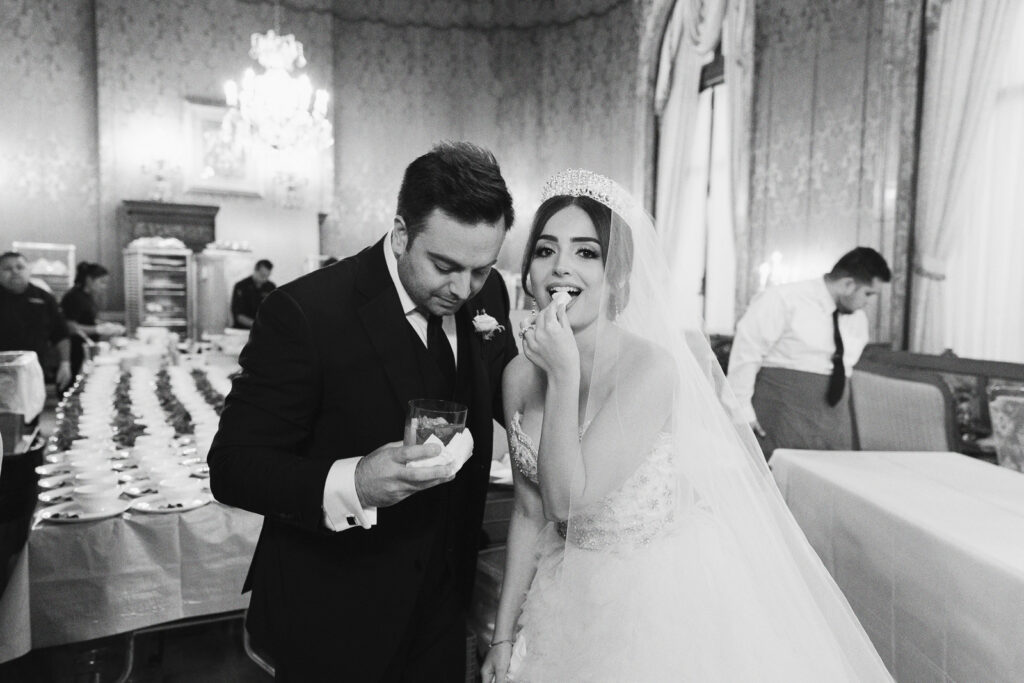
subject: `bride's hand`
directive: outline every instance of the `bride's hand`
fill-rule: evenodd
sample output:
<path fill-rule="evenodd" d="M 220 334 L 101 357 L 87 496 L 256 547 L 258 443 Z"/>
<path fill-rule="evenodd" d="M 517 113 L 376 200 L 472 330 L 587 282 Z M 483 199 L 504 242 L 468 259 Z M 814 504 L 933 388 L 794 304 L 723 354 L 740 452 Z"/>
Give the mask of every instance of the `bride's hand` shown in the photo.
<path fill-rule="evenodd" d="M 552 303 L 539 313 L 533 326 L 527 329 L 523 335 L 523 350 L 528 359 L 544 371 L 550 377 L 571 377 L 579 374 L 579 353 L 575 338 L 565 311 L 565 305 Z"/>
<path fill-rule="evenodd" d="M 511 657 L 512 644 L 509 642 L 502 642 L 490 648 L 481 667 L 481 678 L 483 683 L 506 683 L 507 677 Z"/>

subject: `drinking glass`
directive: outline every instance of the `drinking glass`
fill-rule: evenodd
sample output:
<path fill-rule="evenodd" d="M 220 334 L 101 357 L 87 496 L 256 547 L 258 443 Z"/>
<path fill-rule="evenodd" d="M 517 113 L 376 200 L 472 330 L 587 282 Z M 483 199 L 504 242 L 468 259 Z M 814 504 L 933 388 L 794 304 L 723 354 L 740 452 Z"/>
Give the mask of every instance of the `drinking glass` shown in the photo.
<path fill-rule="evenodd" d="M 404 444 L 408 446 L 422 444 L 433 434 L 446 446 L 456 434 L 465 430 L 468 407 L 456 402 L 437 399 L 416 399 L 409 401 L 405 427 L 405 435 Z"/>

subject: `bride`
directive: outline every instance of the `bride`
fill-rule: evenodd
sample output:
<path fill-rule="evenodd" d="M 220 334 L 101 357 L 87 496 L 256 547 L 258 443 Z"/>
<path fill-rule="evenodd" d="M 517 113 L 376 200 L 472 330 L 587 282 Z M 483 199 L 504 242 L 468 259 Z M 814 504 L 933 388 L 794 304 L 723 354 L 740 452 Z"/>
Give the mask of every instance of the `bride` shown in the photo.
<path fill-rule="evenodd" d="M 681 324 L 668 287 L 669 277 L 650 219 L 615 182 L 585 170 L 560 172 L 547 182 L 524 252 L 523 283 L 542 309 L 523 330 L 523 352 L 505 370 L 503 390 L 515 484 L 515 506 L 509 530 L 505 571 L 492 645 L 482 666 L 483 681 L 723 681 L 892 681 L 855 616 L 786 509 L 750 430 L 738 411 L 698 324 Z"/>

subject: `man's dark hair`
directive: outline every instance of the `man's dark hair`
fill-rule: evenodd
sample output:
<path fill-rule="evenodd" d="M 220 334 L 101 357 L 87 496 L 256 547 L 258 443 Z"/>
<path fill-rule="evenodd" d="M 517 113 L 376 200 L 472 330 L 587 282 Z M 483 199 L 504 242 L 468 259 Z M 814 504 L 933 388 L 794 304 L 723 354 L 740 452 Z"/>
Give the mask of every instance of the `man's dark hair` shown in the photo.
<path fill-rule="evenodd" d="M 423 228 L 427 217 L 436 207 L 460 223 L 475 224 L 482 222 L 494 223 L 503 217 L 505 231 L 509 230 L 514 220 L 512 199 L 495 158 L 491 152 L 467 142 L 443 142 L 412 162 L 406 169 L 398 197 L 397 213 L 404 221 L 411 242 Z"/>
<path fill-rule="evenodd" d="M 23 254 L 19 252 L 15 251 L 8 251 L 0 254 L 0 263 L 9 258 L 25 258 Z"/>
<path fill-rule="evenodd" d="M 273 264 L 270 260 L 264 259 L 259 259 L 255 265 L 255 269 L 261 269 L 273 270 Z"/>
<path fill-rule="evenodd" d="M 843 255 L 835 264 L 828 275 L 829 279 L 834 280 L 846 277 L 851 277 L 859 283 L 869 284 L 876 278 L 887 283 L 891 281 L 891 272 L 883 256 L 874 249 L 867 247 L 858 247 Z"/>

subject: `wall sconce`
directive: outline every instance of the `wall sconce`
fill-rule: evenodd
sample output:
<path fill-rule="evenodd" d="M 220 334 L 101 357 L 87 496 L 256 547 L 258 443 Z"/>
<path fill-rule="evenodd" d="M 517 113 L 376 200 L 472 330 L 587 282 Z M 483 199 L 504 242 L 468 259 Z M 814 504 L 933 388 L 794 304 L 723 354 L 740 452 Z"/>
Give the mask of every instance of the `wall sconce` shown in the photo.
<path fill-rule="evenodd" d="M 150 177 L 151 186 L 147 194 L 147 199 L 160 202 L 167 202 L 173 199 L 173 189 L 172 182 L 180 173 L 180 167 L 172 165 L 165 159 L 161 158 L 141 166 L 142 173 Z"/>

